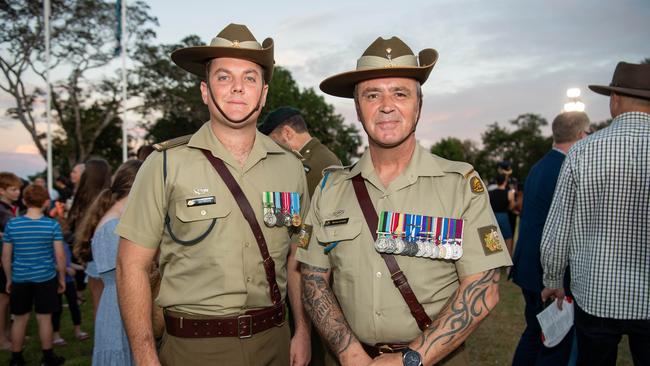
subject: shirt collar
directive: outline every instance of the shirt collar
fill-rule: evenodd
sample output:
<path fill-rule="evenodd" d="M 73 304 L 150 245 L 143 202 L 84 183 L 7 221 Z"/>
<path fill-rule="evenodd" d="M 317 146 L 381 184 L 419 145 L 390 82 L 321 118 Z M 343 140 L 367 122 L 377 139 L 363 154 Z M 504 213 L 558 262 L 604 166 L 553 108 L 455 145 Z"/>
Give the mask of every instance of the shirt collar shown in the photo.
<path fill-rule="evenodd" d="M 193 134 L 188 143 L 188 147 L 202 149 L 210 151 L 212 155 L 235 167 L 239 167 L 232 155 L 224 146 L 214 134 L 210 126 L 210 122 L 206 122 L 201 126 L 197 132 Z M 268 137 L 256 131 L 255 140 L 253 146 L 246 162 L 245 170 L 254 165 L 269 154 L 283 154 L 287 152 L 275 143 Z"/>
<path fill-rule="evenodd" d="M 439 163 L 435 157 L 418 143 L 415 148 L 411 160 L 404 171 L 390 184 L 396 190 L 412 184 L 416 182 L 418 177 L 431 176 L 441 176 L 445 174 L 440 167 Z M 367 149 L 356 164 L 352 168 L 348 177 L 349 179 L 360 173 L 364 179 L 369 181 L 379 188 L 381 185 L 375 172 L 369 150 Z"/>
<path fill-rule="evenodd" d="M 305 143 L 299 150 L 300 154 L 304 154 L 307 149 L 311 149 L 316 145 L 320 142 L 319 141 L 317 138 L 313 137 Z"/>

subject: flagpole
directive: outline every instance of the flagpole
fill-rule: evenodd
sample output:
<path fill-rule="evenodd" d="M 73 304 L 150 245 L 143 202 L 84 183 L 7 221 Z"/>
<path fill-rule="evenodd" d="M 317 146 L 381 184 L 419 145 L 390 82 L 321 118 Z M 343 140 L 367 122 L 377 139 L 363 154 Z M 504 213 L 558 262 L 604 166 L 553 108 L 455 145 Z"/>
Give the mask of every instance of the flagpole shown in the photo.
<path fill-rule="evenodd" d="M 53 187 L 52 160 L 52 144 L 51 121 L 51 91 L 50 84 L 51 86 L 50 77 L 50 15 L 51 11 L 50 4 L 50 0 L 44 0 L 44 19 L 45 35 L 46 61 L 46 106 L 47 140 L 47 183 L 48 193 L 52 191 Z"/>
<path fill-rule="evenodd" d="M 123 143 L 122 149 L 123 163 L 128 159 L 128 151 L 127 147 L 128 143 L 127 124 L 126 112 L 127 112 L 126 104 L 127 100 L 127 82 L 126 59 L 127 49 L 126 42 L 127 38 L 126 29 L 126 0 L 122 0 L 121 7 L 121 38 L 120 42 L 121 50 L 122 72 L 122 139 Z"/>

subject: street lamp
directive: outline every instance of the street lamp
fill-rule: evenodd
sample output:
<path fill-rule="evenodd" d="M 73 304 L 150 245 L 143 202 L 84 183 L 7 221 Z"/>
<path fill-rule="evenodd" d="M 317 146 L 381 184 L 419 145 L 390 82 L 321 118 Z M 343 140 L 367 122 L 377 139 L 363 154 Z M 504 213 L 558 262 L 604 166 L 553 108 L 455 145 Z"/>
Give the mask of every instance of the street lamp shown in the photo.
<path fill-rule="evenodd" d="M 565 103 L 563 110 L 565 112 L 571 112 L 576 111 L 583 112 L 585 109 L 585 103 L 581 102 L 579 98 L 581 94 L 581 90 L 578 88 L 568 88 L 566 94 L 569 99 L 569 102 Z"/>

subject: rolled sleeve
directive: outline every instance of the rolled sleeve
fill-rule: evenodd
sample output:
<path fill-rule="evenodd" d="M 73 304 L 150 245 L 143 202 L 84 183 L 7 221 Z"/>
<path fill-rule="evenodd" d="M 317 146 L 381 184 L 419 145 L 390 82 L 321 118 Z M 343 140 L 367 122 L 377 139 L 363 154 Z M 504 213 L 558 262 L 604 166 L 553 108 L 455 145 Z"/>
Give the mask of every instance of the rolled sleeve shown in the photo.
<path fill-rule="evenodd" d="M 157 248 L 163 235 L 164 225 L 164 218 L 167 211 L 167 200 L 163 175 L 163 153 L 155 152 L 152 156 L 145 161 L 139 170 L 129 195 L 125 209 L 117 226 L 115 232 L 120 236 L 133 242 L 138 245 L 149 248 Z"/>
<path fill-rule="evenodd" d="M 466 186 L 462 192 L 463 196 L 462 200 L 465 208 L 462 215 L 464 221 L 463 234 L 463 255 L 455 264 L 459 277 L 466 277 L 470 275 L 505 266 L 511 266 L 512 262 L 503 238 L 500 232 L 489 201 L 489 196 L 486 191 L 479 193 L 472 192 L 468 179 L 463 182 Z M 501 250 L 492 252 L 485 252 L 481 238 L 480 229 L 493 226 L 499 234 L 498 239 L 501 245 Z"/>
<path fill-rule="evenodd" d="M 304 223 L 312 226 L 312 233 L 307 248 L 299 247 L 296 256 L 297 260 L 302 263 L 322 268 L 330 268 L 330 264 L 328 255 L 324 253 L 324 248 L 318 241 L 317 236 L 317 232 L 321 229 L 322 225 L 320 218 L 319 207 L 319 201 L 321 197 L 321 188 L 320 184 L 316 189 L 312 198 L 311 205 Z"/>

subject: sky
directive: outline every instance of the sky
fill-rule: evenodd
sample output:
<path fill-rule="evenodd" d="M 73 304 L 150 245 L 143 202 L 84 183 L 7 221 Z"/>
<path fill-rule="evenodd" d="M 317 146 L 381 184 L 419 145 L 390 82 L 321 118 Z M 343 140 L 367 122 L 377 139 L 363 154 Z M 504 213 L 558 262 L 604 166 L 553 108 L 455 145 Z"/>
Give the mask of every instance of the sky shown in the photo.
<path fill-rule="evenodd" d="M 551 122 L 567 101 L 566 90 L 573 87 L 582 88 L 581 98 L 592 121 L 597 122 L 609 118 L 608 99 L 586 89 L 589 84 L 609 84 L 618 61 L 637 62 L 650 57 L 650 0 L 503 0 L 343 1 L 242 1 L 225 3 L 194 0 L 177 1 L 165 0 L 148 0 L 151 13 L 158 18 L 157 43 L 174 43 L 191 34 L 198 34 L 207 44 L 228 22 L 246 24 L 260 42 L 268 36 L 275 40 L 275 63 L 288 69 L 302 88 L 314 88 L 351 123 L 359 127 L 351 100 L 328 96 L 320 92 L 318 85 L 325 77 L 354 69 L 357 59 L 376 38 L 398 36 L 408 44 L 416 54 L 423 48 L 434 48 L 440 53 L 439 59 L 423 89 L 424 97 L 423 113 L 416 136 L 426 148 L 445 136 L 480 141 L 480 136 L 490 123 L 498 122 L 502 125 L 524 113 L 537 113 Z M 24 176 L 44 167 L 45 163 L 37 156 L 31 140 L 20 124 L 7 118 L 0 118 L 0 170 L 14 170 Z M 0 95 L 0 110 L 12 106 L 6 95 Z"/>

